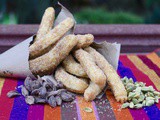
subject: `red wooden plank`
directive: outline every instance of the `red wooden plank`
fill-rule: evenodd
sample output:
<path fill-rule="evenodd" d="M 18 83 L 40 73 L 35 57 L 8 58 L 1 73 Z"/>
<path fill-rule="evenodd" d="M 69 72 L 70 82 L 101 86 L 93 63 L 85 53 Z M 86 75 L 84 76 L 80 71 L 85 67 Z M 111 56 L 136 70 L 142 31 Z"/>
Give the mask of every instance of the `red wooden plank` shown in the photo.
<path fill-rule="evenodd" d="M 75 30 L 75 34 L 81 34 L 90 33 L 94 35 L 95 36 L 95 40 L 100 42 L 105 40 L 109 42 L 117 42 L 122 44 L 122 47 L 121 52 L 124 53 L 146 52 L 150 52 L 158 48 L 160 48 L 160 25 L 77 25 Z M 34 34 L 35 34 L 38 28 L 38 25 L 0 25 L 0 53 L 1 53 L 8 49 L 24 40 Z"/>

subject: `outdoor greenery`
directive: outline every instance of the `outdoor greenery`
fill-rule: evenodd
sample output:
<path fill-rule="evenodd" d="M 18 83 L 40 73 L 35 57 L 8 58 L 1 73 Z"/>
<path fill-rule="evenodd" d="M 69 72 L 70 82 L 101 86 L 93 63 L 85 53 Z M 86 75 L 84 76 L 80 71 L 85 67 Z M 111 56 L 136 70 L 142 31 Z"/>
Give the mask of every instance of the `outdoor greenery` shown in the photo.
<path fill-rule="evenodd" d="M 116 12 L 110 12 L 104 9 L 97 9 L 89 8 L 85 8 L 80 11 L 76 13 L 75 12 L 75 17 L 78 23 L 85 23 L 100 24 L 98 23 L 105 24 L 126 24 L 124 23 L 130 24 L 143 23 L 143 18 L 131 13 L 127 12 L 120 11 Z"/>
<path fill-rule="evenodd" d="M 65 6 L 73 13 L 76 18 L 78 23 L 83 23 L 83 24 L 87 23 L 94 24 L 142 24 L 140 23 L 151 24 L 149 23 L 155 24 L 160 23 L 160 0 L 120 0 L 122 1 L 116 0 L 71 0 L 67 1 L 61 0 L 0 0 L 0 24 L 38 24 L 40 21 L 44 11 L 48 6 L 54 6 L 55 9 L 59 11 L 59 7 L 56 6 L 57 1 L 59 1 Z"/>

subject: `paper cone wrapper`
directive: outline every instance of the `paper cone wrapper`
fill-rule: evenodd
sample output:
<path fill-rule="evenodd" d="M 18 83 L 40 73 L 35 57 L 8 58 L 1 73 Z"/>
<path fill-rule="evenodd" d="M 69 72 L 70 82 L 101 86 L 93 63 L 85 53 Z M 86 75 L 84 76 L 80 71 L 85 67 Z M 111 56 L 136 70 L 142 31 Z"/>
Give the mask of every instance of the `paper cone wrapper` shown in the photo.
<path fill-rule="evenodd" d="M 9 77 L 22 78 L 26 78 L 24 77 L 29 76 L 33 78 L 35 77 L 32 73 L 29 68 L 29 64 L 28 60 L 29 56 L 29 47 L 30 43 L 34 40 L 34 36 L 31 37 L 27 39 L 15 46 L 5 52 L 0 55 L 0 76 Z M 114 43 L 102 42 L 104 43 L 93 43 L 92 47 L 93 47 L 102 54 L 115 69 L 117 69 L 119 57 L 120 51 L 120 44 Z M 61 7 L 62 8 L 60 13 L 55 21 L 54 26 L 55 26 L 68 17 L 70 17 L 74 19 L 73 15 L 62 5 L 59 3 L 58 3 Z M 65 35 L 69 34 L 73 34 L 75 25 L 74 26 L 74 27 L 70 29 L 68 33 Z M 76 22 L 75 23 L 76 25 Z"/>

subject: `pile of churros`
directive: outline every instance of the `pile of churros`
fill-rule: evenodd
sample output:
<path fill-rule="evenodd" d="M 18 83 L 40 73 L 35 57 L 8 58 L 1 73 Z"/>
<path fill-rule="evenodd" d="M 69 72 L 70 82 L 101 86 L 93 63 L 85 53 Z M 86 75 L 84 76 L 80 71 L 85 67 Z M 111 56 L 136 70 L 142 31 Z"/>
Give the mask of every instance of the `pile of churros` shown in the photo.
<path fill-rule="evenodd" d="M 127 93 L 123 84 L 115 69 L 108 62 L 100 53 L 90 46 L 94 41 L 94 37 L 92 34 L 78 35 L 72 34 L 66 35 L 67 32 L 74 26 L 75 22 L 72 18 L 67 18 L 56 26 L 53 26 L 55 16 L 55 12 L 53 8 L 49 6 L 46 10 L 44 14 L 35 39 L 29 48 L 29 63 L 31 72 L 36 76 L 38 75 L 40 76 L 49 75 L 53 74 L 53 75 L 57 81 L 61 81 L 66 88 L 67 89 L 72 92 L 80 94 L 84 94 L 85 101 L 91 101 L 95 99 L 98 94 L 102 91 L 107 84 L 109 85 L 115 97 L 118 102 L 125 102 L 127 99 Z"/>

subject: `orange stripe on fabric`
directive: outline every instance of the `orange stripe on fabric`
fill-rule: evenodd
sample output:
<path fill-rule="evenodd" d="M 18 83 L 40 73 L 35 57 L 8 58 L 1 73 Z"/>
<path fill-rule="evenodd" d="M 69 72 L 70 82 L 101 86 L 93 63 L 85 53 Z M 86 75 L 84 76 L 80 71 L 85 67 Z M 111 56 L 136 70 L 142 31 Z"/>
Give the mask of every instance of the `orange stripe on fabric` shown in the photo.
<path fill-rule="evenodd" d="M 1 93 L 5 79 L 6 78 L 0 78 L 0 96 L 1 94 Z"/>
<path fill-rule="evenodd" d="M 95 114 L 94 109 L 91 102 L 86 102 L 83 97 L 79 97 L 79 95 L 77 98 L 78 104 L 80 111 L 81 119 L 84 120 L 96 120 L 96 118 Z M 88 107 L 92 109 L 94 111 L 92 113 L 88 113 L 84 111 L 84 107 L 85 108 Z"/>
<path fill-rule="evenodd" d="M 158 75 L 156 74 L 154 70 L 150 69 L 147 65 L 142 62 L 142 60 L 135 55 L 129 55 L 127 56 L 130 60 L 136 67 L 150 78 L 150 79 L 154 84 L 159 91 L 160 89 L 160 79 Z"/>
<path fill-rule="evenodd" d="M 122 104 L 116 101 L 112 93 L 110 92 L 112 91 L 107 91 L 106 94 L 108 101 L 109 99 L 110 104 L 112 107 L 112 109 L 115 115 L 116 119 L 117 120 L 133 120 L 133 118 L 128 108 L 124 109 L 120 109 Z"/>
<path fill-rule="evenodd" d="M 160 59 L 158 55 L 157 54 L 153 52 L 154 53 L 151 53 L 147 55 L 146 56 L 155 64 L 160 68 Z"/>
<path fill-rule="evenodd" d="M 62 108 L 58 107 L 53 108 L 48 105 L 45 105 L 44 112 L 44 120 L 61 120 L 61 109 Z"/>

